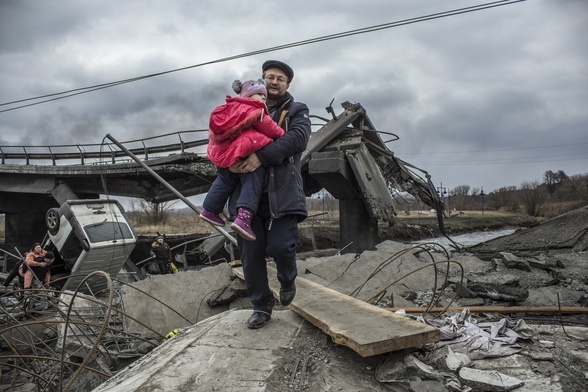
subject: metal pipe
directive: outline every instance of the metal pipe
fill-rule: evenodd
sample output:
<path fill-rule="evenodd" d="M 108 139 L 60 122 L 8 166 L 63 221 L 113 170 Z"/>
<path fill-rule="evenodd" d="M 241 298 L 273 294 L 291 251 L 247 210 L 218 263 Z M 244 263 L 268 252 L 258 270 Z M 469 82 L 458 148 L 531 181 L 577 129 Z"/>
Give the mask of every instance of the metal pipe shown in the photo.
<path fill-rule="evenodd" d="M 574 306 L 502 306 L 472 306 L 468 307 L 451 307 L 447 308 L 443 307 L 435 307 L 429 310 L 430 313 L 435 313 L 451 311 L 462 311 L 465 309 L 469 309 L 470 313 L 532 313 L 555 314 L 583 314 L 588 313 L 588 307 Z M 403 310 L 407 313 L 423 313 L 428 309 L 421 307 L 414 307 L 410 308 L 385 308 L 386 310 L 394 312 L 399 310 Z"/>
<path fill-rule="evenodd" d="M 194 211 L 198 214 L 202 211 L 187 198 L 178 191 L 175 188 L 159 175 L 144 162 L 142 161 L 109 134 L 105 136 L 110 140 L 116 145 L 130 157 L 141 166 L 150 174 L 169 190 L 173 193 Z M 232 236 L 225 230 L 223 228 L 212 225 L 210 225 L 228 239 L 233 245 L 237 245 L 237 240 Z"/>

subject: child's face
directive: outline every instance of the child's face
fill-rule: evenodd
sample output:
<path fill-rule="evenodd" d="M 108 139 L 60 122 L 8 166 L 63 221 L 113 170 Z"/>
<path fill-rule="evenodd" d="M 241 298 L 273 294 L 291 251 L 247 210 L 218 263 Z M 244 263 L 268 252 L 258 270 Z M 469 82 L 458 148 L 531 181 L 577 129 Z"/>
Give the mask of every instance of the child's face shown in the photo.
<path fill-rule="evenodd" d="M 254 94 L 249 97 L 251 98 L 259 101 L 266 102 L 266 98 L 267 99 L 265 95 L 261 94 L 257 93 L 259 94 Z"/>

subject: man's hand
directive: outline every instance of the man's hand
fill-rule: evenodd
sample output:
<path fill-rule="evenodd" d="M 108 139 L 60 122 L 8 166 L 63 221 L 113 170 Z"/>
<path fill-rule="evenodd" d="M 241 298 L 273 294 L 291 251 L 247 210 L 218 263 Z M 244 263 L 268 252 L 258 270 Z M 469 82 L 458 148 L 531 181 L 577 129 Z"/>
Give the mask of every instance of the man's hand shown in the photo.
<path fill-rule="evenodd" d="M 261 163 L 259 159 L 255 153 L 253 153 L 243 160 L 236 163 L 228 168 L 231 172 L 239 174 L 242 173 L 246 173 L 254 171 L 260 167 Z"/>

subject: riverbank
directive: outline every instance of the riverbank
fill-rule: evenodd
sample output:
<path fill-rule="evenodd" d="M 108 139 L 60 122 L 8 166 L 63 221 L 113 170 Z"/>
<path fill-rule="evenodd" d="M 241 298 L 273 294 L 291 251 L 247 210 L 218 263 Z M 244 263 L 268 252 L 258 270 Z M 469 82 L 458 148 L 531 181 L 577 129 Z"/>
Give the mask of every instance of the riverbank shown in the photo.
<path fill-rule="evenodd" d="M 474 232 L 507 229 L 514 229 L 534 226 L 545 219 L 533 218 L 525 215 L 490 211 L 466 211 L 450 215 L 443 219 L 443 226 L 448 236 Z M 381 240 L 391 240 L 400 242 L 413 241 L 442 236 L 442 232 L 435 214 L 427 211 L 414 211 L 409 214 L 398 215 L 395 224 L 391 227 L 382 225 L 378 228 Z M 302 235 L 297 248 L 302 252 L 308 250 L 311 245 L 309 240 L 304 237 L 305 228 L 312 228 L 313 235 L 318 249 L 340 248 L 339 239 L 339 219 L 335 217 L 316 219 L 309 219 L 300 226 Z"/>
<path fill-rule="evenodd" d="M 540 223 L 546 219 L 540 218 L 535 218 L 520 214 L 516 214 L 492 211 L 465 211 L 446 216 L 443 220 L 443 226 L 446 234 L 453 235 L 479 231 L 483 231 L 505 229 L 511 229 L 525 227 L 531 227 Z M 403 240 L 410 240 L 421 239 L 443 235 L 436 216 L 432 213 L 413 212 L 409 215 L 398 216 L 396 225 L 392 227 L 388 239 Z"/>
<path fill-rule="evenodd" d="M 540 223 L 543 219 L 529 217 L 525 215 L 492 211 L 462 211 L 446 216 L 443 220 L 445 231 L 449 236 L 473 232 L 530 227 Z M 297 248 L 299 252 L 311 251 L 315 249 L 338 249 L 344 247 L 339 244 L 340 230 L 338 212 L 310 211 L 310 217 L 300 224 L 300 237 Z M 410 214 L 398 213 L 395 223 L 391 228 L 386 223 L 379 226 L 379 234 L 382 241 L 387 240 L 402 242 L 419 240 L 442 236 L 438 221 L 435 214 L 428 211 L 411 211 Z M 214 232 L 209 224 L 200 220 L 192 214 L 174 216 L 169 225 L 161 226 L 151 226 L 134 223 L 136 231 L 145 238 L 147 243 L 155 239 L 157 232 L 166 234 L 173 246 L 190 238 L 196 238 L 206 236 Z M 148 257 L 148 248 L 141 255 L 138 248 L 136 257 Z"/>

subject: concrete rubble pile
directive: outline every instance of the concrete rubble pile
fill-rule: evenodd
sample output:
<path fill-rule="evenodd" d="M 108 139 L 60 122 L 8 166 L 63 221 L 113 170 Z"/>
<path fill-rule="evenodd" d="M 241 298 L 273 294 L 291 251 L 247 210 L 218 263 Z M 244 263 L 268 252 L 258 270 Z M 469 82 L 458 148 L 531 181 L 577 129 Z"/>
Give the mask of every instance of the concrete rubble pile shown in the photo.
<path fill-rule="evenodd" d="M 574 244 L 568 242 L 569 249 L 554 252 L 544 247 L 545 242 L 535 235 L 541 247 L 534 253 L 530 242 L 523 253 L 502 244 L 508 239 L 502 238 L 500 248 L 484 252 L 480 258 L 469 249 L 447 254 L 438 249 L 386 241 L 378 245 L 376 250 L 328 257 L 310 257 L 299 260 L 300 276 L 341 292 L 392 310 L 434 307 L 461 307 L 458 311 L 414 316 L 440 329 L 443 337 L 437 344 L 370 358 L 362 358 L 347 348 L 331 344 L 323 333 L 289 310 L 278 307 L 270 324 L 260 331 L 246 330 L 244 323 L 250 312 L 242 309 L 249 306 L 241 281 L 230 280 L 225 264 L 209 268 L 205 277 L 191 285 L 190 279 L 178 281 L 175 277 L 162 277 L 158 279 L 175 279 L 173 289 L 169 285 L 162 291 L 154 291 L 155 282 L 139 282 L 164 302 L 175 302 L 179 312 L 191 312 L 194 321 L 204 320 L 194 325 L 186 325 L 178 337 L 194 340 L 190 347 L 211 344 L 242 349 L 257 359 L 256 350 L 273 357 L 271 369 L 259 370 L 255 390 L 266 391 L 297 389 L 316 390 L 415 390 L 506 390 L 529 391 L 544 390 L 579 391 L 587 388 L 588 357 L 585 353 L 588 337 L 584 310 L 588 287 L 583 269 L 588 261 L 584 236 L 577 236 Z M 178 365 L 179 360 L 159 361 L 163 351 L 176 350 L 174 338 L 150 353 L 143 364 L 112 378 L 98 390 L 117 390 L 117 385 L 133 391 L 162 384 L 172 388 L 189 388 L 190 381 L 175 382 L 168 369 L 174 366 L 177 372 L 194 372 L 195 377 L 208 382 L 207 387 L 238 391 L 251 369 L 241 371 L 239 366 L 232 366 L 225 373 L 230 382 L 225 384 L 222 376 L 212 382 L 209 376 L 218 372 L 218 366 L 191 367 Z M 213 317 L 221 323 L 235 320 L 230 333 L 220 332 L 203 318 L 216 307 L 223 312 Z M 260 340 L 270 345 L 277 328 L 280 336 L 292 336 L 286 347 L 281 339 L 274 349 L 256 347 Z M 537 308 L 580 309 L 580 314 L 537 313 Z M 186 348 L 175 353 L 180 356 L 185 355 L 200 362 L 214 361 L 208 352 L 203 359 Z M 202 306 L 206 298 L 209 303 L 213 293 L 227 298 L 226 303 L 212 307 Z M 556 221 L 529 230 L 560 230 L 560 222 Z M 527 230 L 507 236 L 512 243 L 518 243 L 517 236 L 535 236 Z M 158 376 L 156 381 L 146 381 L 139 376 L 148 370 Z M 214 285 L 206 285 L 213 275 L 223 277 Z M 507 307 L 533 311 L 509 314 Z M 468 311 L 470 307 L 490 309 L 488 313 Z M 170 330 L 178 326 L 177 320 L 161 329 Z M 179 287 L 183 287 L 184 300 L 177 300 Z M 582 233 L 582 228 L 568 226 L 568 230 Z M 136 383 L 122 383 L 134 374 Z M 193 304 L 191 310 L 183 307 L 185 300 Z M 238 309 L 225 316 L 225 309 Z M 484 244 L 485 249 L 492 249 L 491 242 Z"/>
<path fill-rule="evenodd" d="M 441 330 L 441 339 L 435 344 L 364 358 L 346 347 L 336 345 L 322 332 L 288 308 L 276 307 L 270 323 L 260 330 L 248 330 L 244 324 L 251 311 L 243 282 L 233 277 L 229 266 L 225 263 L 179 274 L 152 277 L 120 289 L 129 334 L 158 342 L 151 351 L 124 368 L 111 369 L 112 377 L 94 391 L 187 390 L 266 391 L 312 390 L 433 391 L 538 391 L 588 391 L 588 330 L 587 326 L 588 280 L 585 270 L 588 263 L 588 208 L 583 208 L 565 217 L 460 251 L 429 245 L 382 242 L 373 250 L 355 254 L 301 258 L 298 263 L 300 277 L 429 324 Z M 174 337 L 161 339 L 175 329 Z"/>

